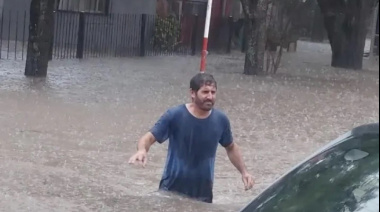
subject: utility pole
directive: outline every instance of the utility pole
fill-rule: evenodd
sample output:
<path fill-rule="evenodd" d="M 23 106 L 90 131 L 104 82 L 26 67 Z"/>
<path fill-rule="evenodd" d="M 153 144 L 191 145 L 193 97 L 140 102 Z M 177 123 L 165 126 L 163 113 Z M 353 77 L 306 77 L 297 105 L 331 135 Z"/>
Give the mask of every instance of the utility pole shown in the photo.
<path fill-rule="evenodd" d="M 209 33 L 210 23 L 212 12 L 212 8 L 213 0 L 208 0 L 207 8 L 207 12 L 206 17 L 204 35 L 203 44 L 201 56 L 201 65 L 200 72 L 203 73 L 205 72 L 206 66 L 206 60 L 208 52 L 208 41 Z"/>

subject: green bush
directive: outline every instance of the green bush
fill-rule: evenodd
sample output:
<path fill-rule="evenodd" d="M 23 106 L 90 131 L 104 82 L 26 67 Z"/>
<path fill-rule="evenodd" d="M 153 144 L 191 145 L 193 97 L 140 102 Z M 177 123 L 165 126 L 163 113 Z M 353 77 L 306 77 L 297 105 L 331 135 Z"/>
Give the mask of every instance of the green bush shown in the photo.
<path fill-rule="evenodd" d="M 164 18 L 157 17 L 155 25 L 153 41 L 153 45 L 154 49 L 157 49 L 161 51 L 173 51 L 177 45 L 180 33 L 180 24 L 178 20 L 177 21 L 175 17 L 172 16 L 168 16 L 170 17 Z"/>

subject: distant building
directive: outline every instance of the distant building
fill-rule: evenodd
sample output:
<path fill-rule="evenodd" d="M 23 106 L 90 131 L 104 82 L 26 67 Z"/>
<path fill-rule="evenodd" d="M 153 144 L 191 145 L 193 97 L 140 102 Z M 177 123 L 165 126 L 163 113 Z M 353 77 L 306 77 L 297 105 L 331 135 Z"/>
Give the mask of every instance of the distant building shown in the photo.
<path fill-rule="evenodd" d="M 197 53 L 201 47 L 205 21 L 207 2 L 209 0 L 55 0 L 56 3 L 55 8 L 55 33 L 54 40 L 55 44 L 60 45 L 68 46 L 75 49 L 78 43 L 78 34 L 80 26 L 79 21 L 79 14 L 84 14 L 84 35 L 85 48 L 95 49 L 104 49 L 104 46 L 114 45 L 121 42 L 123 44 L 114 46 L 115 51 L 123 51 L 128 48 L 137 50 L 141 45 L 141 27 L 145 26 L 146 33 L 145 40 L 145 45 L 151 45 L 150 37 L 155 26 L 155 20 L 157 16 L 162 17 L 173 15 L 180 21 L 181 33 L 179 43 L 188 47 L 193 42 L 195 27 L 197 27 Z M 214 0 L 213 5 L 209 37 L 210 41 L 209 45 L 210 49 L 226 49 L 231 28 L 230 20 L 234 21 L 233 26 L 234 36 L 241 40 L 242 36 L 242 9 L 240 0 Z M 6 41 L 12 40 L 25 41 L 28 37 L 28 33 L 30 6 L 32 0 L 0 0 L 1 11 L 3 11 L 3 19 L 0 23 L 0 38 Z M 145 25 L 142 25 L 142 14 L 148 15 Z M 198 15 L 198 25 L 195 24 L 196 18 Z"/>
<path fill-rule="evenodd" d="M 84 12 L 89 15 L 98 15 L 98 17 L 105 17 L 109 14 L 149 14 L 153 15 L 156 14 L 156 0 L 56 0 L 56 11 L 71 13 L 75 13 Z M 23 30 L 23 25 L 29 26 L 29 12 L 31 0 L 0 0 L 0 11 L 3 11 L 3 23 L 2 36 L 5 40 L 9 36 L 14 39 L 16 30 L 12 27 L 18 26 L 18 33 Z M 65 25 L 69 23 L 61 23 Z M 10 27 L 12 29 L 8 32 Z"/>
<path fill-rule="evenodd" d="M 129 14 L 137 14 L 142 13 L 151 14 L 155 14 L 156 0 L 55 0 L 57 5 L 57 10 L 62 10 L 76 12 L 82 11 L 84 12 L 100 14 L 114 13 Z M 0 0 L 0 6 L 2 1 L 3 3 L 4 11 L 12 10 L 14 11 L 18 10 L 21 11 L 25 10 L 29 10 L 30 6 L 31 0 Z"/>
<path fill-rule="evenodd" d="M 182 32 L 181 37 L 181 41 L 184 43 L 190 43 L 192 39 L 192 33 L 195 26 L 195 15 L 198 15 L 198 23 L 197 28 L 199 33 L 198 38 L 199 40 L 203 35 L 207 5 L 208 0 L 158 0 L 159 4 L 158 13 L 162 14 L 175 15 L 181 23 Z M 212 7 L 212 14 L 209 32 L 209 47 L 213 49 L 221 47 L 223 49 L 228 38 L 229 24 L 227 19 L 231 16 L 236 23 L 242 16 L 242 10 L 240 0 L 214 0 Z M 203 42 L 198 42 L 200 46 Z M 223 43 L 223 47 L 221 43 Z"/>

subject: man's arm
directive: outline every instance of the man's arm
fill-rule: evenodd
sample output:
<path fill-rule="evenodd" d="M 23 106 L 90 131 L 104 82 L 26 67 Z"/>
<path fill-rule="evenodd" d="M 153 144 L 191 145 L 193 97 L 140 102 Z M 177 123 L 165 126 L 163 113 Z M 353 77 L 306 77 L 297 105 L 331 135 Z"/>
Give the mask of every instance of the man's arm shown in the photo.
<path fill-rule="evenodd" d="M 140 138 L 140 139 L 137 145 L 137 150 L 141 152 L 141 151 L 145 151 L 147 153 L 149 152 L 150 148 L 156 141 L 156 140 L 152 133 L 150 131 Z"/>
<path fill-rule="evenodd" d="M 130 164 L 134 164 L 137 162 L 143 165 L 143 167 L 145 167 L 147 163 L 148 160 L 147 155 L 151 146 L 157 141 L 151 132 L 148 132 L 140 139 L 137 145 L 137 153 L 130 158 L 129 163 Z"/>
<path fill-rule="evenodd" d="M 232 163 L 238 170 L 241 173 L 243 182 L 244 182 L 245 189 L 248 190 L 252 188 L 254 183 L 253 177 L 249 174 L 247 169 L 243 161 L 243 158 L 239 147 L 233 140 L 233 139 L 230 122 L 228 118 L 227 117 L 223 120 L 225 121 L 225 126 L 222 138 L 219 142 L 226 149 L 228 157 Z"/>
<path fill-rule="evenodd" d="M 242 154 L 241 154 L 239 146 L 234 142 L 227 146 L 226 148 L 227 154 L 231 162 L 238 170 L 241 173 L 243 182 L 245 187 L 245 190 L 249 190 L 253 187 L 254 183 L 254 181 L 252 175 L 249 174 L 247 169 L 243 161 Z"/>
<path fill-rule="evenodd" d="M 232 164 L 237 168 L 239 172 L 243 175 L 248 173 L 247 169 L 243 161 L 242 154 L 241 154 L 239 146 L 234 142 L 225 148 L 227 152 L 227 154 Z"/>
<path fill-rule="evenodd" d="M 149 151 L 151 147 L 156 141 L 160 143 L 163 143 L 169 136 L 170 130 L 171 112 L 167 111 L 156 123 L 155 125 L 150 131 L 140 138 L 137 145 L 137 153 L 130 158 L 129 163 L 134 165 L 137 161 L 138 162 L 142 163 L 144 167 L 146 166 L 147 162 L 147 154 Z"/>

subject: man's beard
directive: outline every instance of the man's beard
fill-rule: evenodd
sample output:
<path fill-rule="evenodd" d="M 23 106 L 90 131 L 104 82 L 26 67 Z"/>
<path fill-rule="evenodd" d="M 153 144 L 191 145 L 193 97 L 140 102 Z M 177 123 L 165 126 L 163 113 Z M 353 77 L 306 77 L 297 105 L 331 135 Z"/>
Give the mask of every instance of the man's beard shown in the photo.
<path fill-rule="evenodd" d="M 214 103 L 214 102 L 208 100 L 204 101 L 203 101 L 196 97 L 194 102 L 198 107 L 199 108 L 204 111 L 209 111 L 213 109 Z"/>

